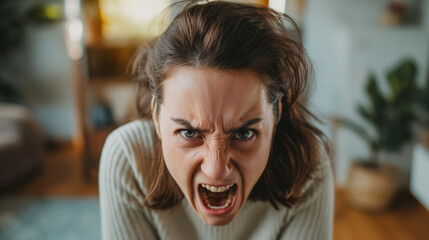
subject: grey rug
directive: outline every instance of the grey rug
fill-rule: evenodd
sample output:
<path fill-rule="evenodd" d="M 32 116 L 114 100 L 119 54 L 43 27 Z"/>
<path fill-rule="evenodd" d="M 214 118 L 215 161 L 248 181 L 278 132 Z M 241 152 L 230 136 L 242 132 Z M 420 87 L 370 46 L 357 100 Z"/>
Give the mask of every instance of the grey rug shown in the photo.
<path fill-rule="evenodd" d="M 55 240 L 84 240 L 101 239 L 100 226 L 100 215 L 98 198 L 29 198 L 25 199 L 21 198 L 2 198 L 0 201 L 0 240 Z"/>

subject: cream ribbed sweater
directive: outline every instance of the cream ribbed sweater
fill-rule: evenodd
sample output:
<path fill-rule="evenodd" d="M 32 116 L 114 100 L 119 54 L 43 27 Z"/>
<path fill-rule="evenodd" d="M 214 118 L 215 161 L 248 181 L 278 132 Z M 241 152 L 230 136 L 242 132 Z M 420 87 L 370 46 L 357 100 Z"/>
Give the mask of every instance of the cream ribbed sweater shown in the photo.
<path fill-rule="evenodd" d="M 247 201 L 241 211 L 231 223 L 225 226 L 215 227 L 206 224 L 196 215 L 186 199 L 182 200 L 180 204 L 170 210 L 158 211 L 150 210 L 142 206 L 145 189 L 142 179 L 143 170 L 147 165 L 149 160 L 154 153 L 154 130 L 152 121 L 136 120 L 117 129 L 107 139 L 102 153 L 99 176 L 102 233 L 103 239 L 172 239 L 176 240 L 183 239 L 189 240 L 194 239 L 250 239 L 265 240 L 269 239 L 310 240 L 327 240 L 332 238 L 333 210 L 334 199 L 332 171 L 327 157 L 323 159 L 321 171 L 324 182 L 309 181 L 305 189 L 304 199 L 300 204 L 289 209 L 280 205 L 280 210 L 275 210 L 268 202 L 252 201 Z"/>

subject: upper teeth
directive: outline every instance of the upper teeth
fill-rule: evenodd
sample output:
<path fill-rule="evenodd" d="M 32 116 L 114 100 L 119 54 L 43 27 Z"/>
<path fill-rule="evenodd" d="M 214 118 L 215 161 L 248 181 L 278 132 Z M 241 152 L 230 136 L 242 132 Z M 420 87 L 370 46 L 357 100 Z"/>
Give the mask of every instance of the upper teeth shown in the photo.
<path fill-rule="evenodd" d="M 218 187 L 205 184 L 201 184 L 202 186 L 203 187 L 212 192 L 223 192 L 227 190 L 233 186 L 233 184 L 222 186 Z"/>

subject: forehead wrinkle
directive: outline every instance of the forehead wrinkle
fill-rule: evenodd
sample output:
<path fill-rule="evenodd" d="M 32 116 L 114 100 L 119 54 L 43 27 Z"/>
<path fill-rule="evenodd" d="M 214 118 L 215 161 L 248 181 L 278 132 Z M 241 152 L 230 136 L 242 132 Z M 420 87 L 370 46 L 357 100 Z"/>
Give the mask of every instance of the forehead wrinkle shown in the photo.
<path fill-rule="evenodd" d="M 196 69 L 196 75 L 186 76 L 182 76 L 183 71 L 176 71 L 166 83 L 170 84 L 169 93 L 176 96 L 168 101 L 173 104 L 172 109 L 184 118 L 198 127 L 215 131 L 224 131 L 238 126 L 244 123 L 252 117 L 262 117 L 264 110 L 263 103 L 267 102 L 264 88 L 259 81 L 252 76 L 248 76 L 244 72 L 246 81 L 243 83 L 243 75 L 237 76 L 233 72 L 223 71 L 221 75 L 202 72 L 201 69 Z M 174 84 L 168 83 L 168 81 L 174 82 Z M 174 104 L 181 104 L 175 107 Z M 176 94 L 178 92 L 183 94 Z"/>
<path fill-rule="evenodd" d="M 232 109 L 226 108 L 224 111 L 224 116 L 222 129 L 225 132 L 233 128 L 239 127 L 240 126 L 248 121 L 253 118 L 264 118 L 265 112 L 263 106 L 264 102 L 263 97 L 263 93 L 260 97 L 260 98 L 254 97 L 256 98 L 252 98 L 253 102 L 248 108 L 238 113 Z M 263 102 L 259 101 L 257 101 L 258 99 L 262 100 Z"/>
<path fill-rule="evenodd" d="M 188 85 L 190 86 L 184 94 L 183 100 L 181 101 L 178 99 L 172 99 L 171 101 L 175 103 L 180 105 L 170 110 L 173 110 L 175 114 L 174 115 L 184 119 L 191 123 L 193 127 L 204 129 L 212 129 L 211 119 L 213 119 L 213 113 L 207 107 L 207 103 L 209 99 L 206 95 L 201 92 L 194 89 L 197 86 Z"/>
<path fill-rule="evenodd" d="M 215 75 L 217 77 L 213 79 L 203 79 L 199 78 L 195 79 L 192 79 L 190 86 L 191 91 L 189 95 L 191 98 L 189 99 L 192 113 L 192 117 L 198 119 L 197 121 L 205 125 L 210 125 L 210 129 L 214 130 L 217 128 L 216 123 L 218 119 L 217 118 L 222 115 L 227 99 L 230 90 L 226 91 L 213 91 L 214 87 L 213 82 L 226 81 L 219 78 Z M 204 82 L 209 81 L 211 82 Z"/>

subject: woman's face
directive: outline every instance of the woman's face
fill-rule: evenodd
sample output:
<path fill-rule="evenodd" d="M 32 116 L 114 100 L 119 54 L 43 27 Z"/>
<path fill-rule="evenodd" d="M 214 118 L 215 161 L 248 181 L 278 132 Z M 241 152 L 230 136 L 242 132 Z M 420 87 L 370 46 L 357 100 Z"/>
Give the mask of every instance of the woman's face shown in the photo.
<path fill-rule="evenodd" d="M 272 104 L 267 101 L 266 93 L 258 76 L 252 72 L 219 70 L 208 68 L 178 67 L 163 82 L 164 100 L 160 108 L 159 116 L 154 116 L 156 127 L 162 142 L 163 154 L 167 168 L 174 179 L 195 211 L 204 222 L 211 225 L 224 225 L 229 223 L 238 213 L 246 201 L 250 193 L 266 166 L 270 151 L 274 125 L 274 120 Z"/>

